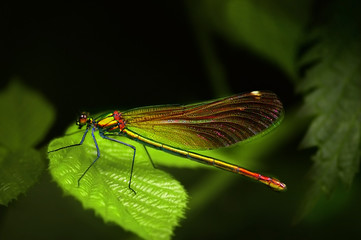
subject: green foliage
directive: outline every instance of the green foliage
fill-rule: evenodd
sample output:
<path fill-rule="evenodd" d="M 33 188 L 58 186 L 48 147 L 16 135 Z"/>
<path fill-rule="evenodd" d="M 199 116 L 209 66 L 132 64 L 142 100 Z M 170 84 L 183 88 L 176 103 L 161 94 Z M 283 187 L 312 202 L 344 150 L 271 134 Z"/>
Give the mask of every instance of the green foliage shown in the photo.
<path fill-rule="evenodd" d="M 190 205 L 191 211 L 185 224 L 201 231 L 211 227 L 212 222 L 223 237 L 226 226 L 237 234 L 260 224 L 271 237 L 284 230 L 284 235 L 291 236 L 296 230 L 287 227 L 300 198 L 303 204 L 296 220 L 308 216 L 305 222 L 327 225 L 332 217 L 337 227 L 340 217 L 347 212 L 347 206 L 356 219 L 346 218 L 357 223 L 360 214 L 357 207 L 360 196 L 359 185 L 353 184 L 352 194 L 347 191 L 359 169 L 361 149 L 361 23 L 360 4 L 357 0 L 333 1 L 326 3 L 321 7 L 313 6 L 312 1 L 223 0 L 219 1 L 188 1 L 188 9 L 211 85 L 215 93 L 222 96 L 239 90 L 230 88 L 227 82 L 226 66 L 222 66 L 222 59 L 218 58 L 214 38 L 215 34 L 237 47 L 244 48 L 273 63 L 288 75 L 306 101 L 298 115 L 290 110 L 293 106 L 286 108 L 285 120 L 277 131 L 253 142 L 225 149 L 199 152 L 261 172 L 274 174 L 288 185 L 288 193 L 276 194 L 262 186 L 259 192 L 256 183 L 238 184 L 244 182 L 241 177 L 218 170 L 205 175 L 195 171 L 182 171 L 182 181 L 191 192 Z M 51 175 L 65 193 L 78 199 L 86 209 L 91 209 L 105 221 L 113 223 L 146 239 L 169 239 L 184 214 L 188 198 L 182 186 L 169 175 L 158 169 L 153 168 L 142 146 L 125 138 L 118 139 L 137 147 L 132 187 L 137 192 L 136 196 L 128 187 L 133 149 L 101 138 L 96 134 L 101 154 L 100 158 L 84 177 L 78 187 L 78 179 L 96 157 L 96 150 L 90 132 L 83 145 L 49 153 Z M 42 157 L 34 148 L 45 135 L 53 119 L 51 107 L 36 93 L 15 82 L 0 94 L 0 204 L 6 205 L 30 187 L 44 168 Z M 156 166 L 187 167 L 204 167 L 204 165 L 149 148 L 149 152 Z M 305 183 L 303 178 L 308 169 L 304 167 L 310 160 L 308 152 L 287 149 L 305 131 L 310 115 L 314 117 L 302 142 L 304 148 L 313 147 L 316 152 L 313 157 L 314 164 L 310 172 L 311 184 Z M 48 151 L 80 142 L 82 135 L 74 126 L 68 129 L 66 136 L 50 142 Z M 300 63 L 308 66 L 306 76 L 297 82 L 299 66 L 297 59 L 300 49 L 305 51 Z M 215 223 L 207 217 L 210 212 L 214 215 L 224 215 L 227 220 Z M 301 49 L 305 38 L 314 44 L 308 49 Z M 271 155 L 282 147 L 282 155 Z M 319 234 L 325 239 L 325 226 Z M 241 81 L 249 81 L 240 75 Z M 197 183 L 192 179 L 197 174 Z M 302 200 L 303 192 L 308 192 Z M 267 172 L 267 167 L 274 168 Z"/>
<path fill-rule="evenodd" d="M 44 163 L 39 152 L 31 148 L 25 148 L 17 151 L 13 151 L 4 147 L 0 147 L 0 204 L 4 205 L 8 205 L 11 200 L 16 199 L 19 194 L 27 192 L 25 191 L 36 182 L 40 174 L 44 169 Z"/>
<path fill-rule="evenodd" d="M 319 149 L 313 158 L 314 164 L 311 173 L 313 184 L 308 194 L 306 203 L 302 211 L 301 216 L 309 212 L 322 192 L 331 193 L 339 180 L 349 186 L 359 169 L 361 145 L 361 44 L 360 24 L 361 20 L 359 11 L 360 3 L 353 1 L 349 1 L 332 5 L 326 15 L 329 19 L 317 28 L 312 37 L 320 41 L 305 56 L 304 63 L 317 62 L 307 73 L 305 80 L 301 82 L 299 87 L 302 92 L 306 94 L 304 110 L 314 115 L 315 117 L 303 141 L 302 147 L 310 147 L 315 146 Z"/>
<path fill-rule="evenodd" d="M 68 148 L 49 153 L 50 163 L 50 171 L 54 179 L 65 192 L 73 196 L 83 203 L 84 208 L 91 208 L 107 222 L 114 222 L 125 229 L 133 232 L 145 239 L 170 239 L 173 229 L 183 215 L 187 200 L 187 194 L 179 183 L 163 171 L 153 168 L 141 145 L 124 138 L 120 138 L 121 141 L 127 142 L 137 147 L 136 157 L 131 187 L 136 191 L 136 195 L 128 188 L 133 150 L 126 146 L 102 138 L 96 133 L 101 155 L 99 159 L 80 181 L 80 186 L 78 187 L 78 179 L 85 170 L 96 159 L 96 149 L 90 132 L 81 146 Z M 50 142 L 49 151 L 80 142 L 83 132 L 79 132 L 75 127 L 70 127 L 67 133 L 78 132 Z"/>
<path fill-rule="evenodd" d="M 226 1 L 204 1 L 200 4 L 193 4 L 198 10 L 200 18 L 208 32 L 216 32 L 229 41 L 237 45 L 249 48 L 261 56 L 275 63 L 293 79 L 297 79 L 299 64 L 296 64 L 298 51 L 306 36 L 312 41 L 317 43 L 313 48 L 308 49 L 300 64 L 319 63 L 310 67 L 305 79 L 299 84 L 298 89 L 306 96 L 302 114 L 306 115 L 312 113 L 315 117 L 302 143 L 302 147 L 317 147 L 318 151 L 313 158 L 315 164 L 310 173 L 313 180 L 313 185 L 309 191 L 298 219 L 307 214 L 316 203 L 319 196 L 322 192 L 330 193 L 339 180 L 345 184 L 350 185 L 359 168 L 361 139 L 361 72 L 360 58 L 361 52 L 360 21 L 360 4 L 356 1 L 333 1 L 311 13 L 312 1 L 301 1 L 291 2 L 282 0 L 270 2 L 261 0 L 257 1 L 228 0 Z M 322 16 L 324 21 L 313 28 L 311 33 L 305 32 L 309 17 L 313 14 L 315 18 Z M 220 82 L 225 78 L 219 78 Z"/>
<path fill-rule="evenodd" d="M 274 62 L 292 78 L 296 77 L 297 70 L 296 61 L 296 56 L 304 28 L 309 16 L 310 1 L 300 1 L 292 2 L 285 0 L 270 1 L 264 0 L 257 1 L 251 0 L 221 0 L 219 1 L 204 1 L 198 6 L 205 22 L 209 24 L 208 28 L 221 34 L 221 36 L 233 43 L 241 46 L 245 46 L 256 52 L 261 56 Z"/>
<path fill-rule="evenodd" d="M 0 120 L 0 137 L 1 135 L 0 144 L 12 150 L 28 147 L 34 147 L 44 138 L 53 122 L 55 115 L 52 106 L 37 92 L 26 87 L 17 80 L 13 80 L 5 90 L 0 93 L 0 109 L 2 113 Z"/>
<path fill-rule="evenodd" d="M 26 87 L 17 81 L 13 80 L 7 88 L 0 93 L 0 111 L 2 114 L 0 120 L 0 204 L 6 205 L 13 199 L 17 198 L 18 195 L 25 192 L 29 187 L 35 183 L 38 177 L 44 168 L 44 163 L 41 154 L 37 151 L 34 148 L 46 134 L 54 119 L 54 113 L 53 109 L 40 94 Z"/>

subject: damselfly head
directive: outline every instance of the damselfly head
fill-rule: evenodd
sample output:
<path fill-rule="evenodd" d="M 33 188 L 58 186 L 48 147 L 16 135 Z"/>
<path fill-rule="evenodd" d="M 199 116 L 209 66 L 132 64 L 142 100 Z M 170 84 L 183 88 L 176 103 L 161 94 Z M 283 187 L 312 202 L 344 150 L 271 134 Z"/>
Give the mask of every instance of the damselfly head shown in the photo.
<path fill-rule="evenodd" d="M 79 129 L 80 129 L 85 125 L 91 124 L 93 121 L 93 120 L 90 116 L 89 118 L 89 113 L 85 112 L 82 112 L 79 116 L 78 120 L 77 118 L 76 126 L 77 124 Z"/>

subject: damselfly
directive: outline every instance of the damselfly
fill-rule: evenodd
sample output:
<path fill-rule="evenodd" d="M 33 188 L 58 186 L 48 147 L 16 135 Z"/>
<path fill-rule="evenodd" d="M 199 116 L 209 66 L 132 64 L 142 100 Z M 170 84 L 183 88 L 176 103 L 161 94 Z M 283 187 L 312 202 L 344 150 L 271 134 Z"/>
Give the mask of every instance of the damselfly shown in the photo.
<path fill-rule="evenodd" d="M 175 155 L 242 175 L 265 184 L 275 190 L 282 191 L 286 189 L 286 185 L 275 178 L 265 176 L 230 163 L 211 157 L 188 151 L 192 150 L 206 150 L 230 146 L 236 143 L 268 132 L 280 123 L 283 116 L 283 105 L 275 94 L 268 91 L 255 91 L 218 99 L 189 105 L 164 105 L 138 108 L 122 112 L 117 110 L 94 118 L 90 117 L 88 113 L 82 113 L 77 122 L 79 129 L 85 126 L 85 132 L 80 143 L 55 149 L 48 153 L 67 148 L 82 145 L 87 134 L 90 130 L 98 155 L 80 177 L 78 183 L 101 156 L 100 151 L 94 134 L 97 130 L 101 137 L 124 145 L 133 149 L 133 154 L 128 187 L 135 193 L 131 186 L 137 147 L 113 138 L 115 136 L 124 136 L 141 143 L 146 147 L 151 147 Z"/>

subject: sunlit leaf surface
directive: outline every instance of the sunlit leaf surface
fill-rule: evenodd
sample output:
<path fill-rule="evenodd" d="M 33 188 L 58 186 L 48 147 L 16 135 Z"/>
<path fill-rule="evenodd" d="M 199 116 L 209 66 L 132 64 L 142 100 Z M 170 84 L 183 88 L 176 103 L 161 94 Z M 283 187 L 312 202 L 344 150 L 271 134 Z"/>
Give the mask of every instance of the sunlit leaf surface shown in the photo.
<path fill-rule="evenodd" d="M 153 167 L 145 154 L 140 152 L 136 157 L 131 187 L 136 191 L 136 195 L 128 188 L 133 150 L 123 145 L 99 137 L 98 133 L 95 133 L 101 154 L 100 158 L 81 180 L 78 188 L 78 179 L 85 170 L 96 158 L 96 149 L 90 133 L 83 145 L 49 153 L 51 173 L 54 179 L 66 193 L 73 196 L 83 203 L 84 208 L 91 208 L 107 222 L 113 222 L 125 229 L 133 232 L 145 239 L 169 239 L 175 227 L 183 215 L 187 200 L 187 195 L 180 183 L 164 172 Z M 83 133 L 79 132 L 52 141 L 49 146 L 50 150 L 73 144 L 79 143 Z M 121 137 L 124 142 L 134 145 L 141 150 L 143 146 Z M 77 128 L 71 127 L 67 132 L 76 132 Z"/>

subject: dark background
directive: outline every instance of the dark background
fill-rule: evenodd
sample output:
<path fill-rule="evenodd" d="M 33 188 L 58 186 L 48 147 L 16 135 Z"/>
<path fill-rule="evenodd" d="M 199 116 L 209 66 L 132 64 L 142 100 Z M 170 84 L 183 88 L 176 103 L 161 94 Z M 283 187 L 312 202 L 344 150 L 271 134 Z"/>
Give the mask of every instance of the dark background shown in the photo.
<path fill-rule="evenodd" d="M 120 2 L 90 2 L 66 4 L 62 2 L 8 2 L 1 3 L 0 88 L 4 87 L 13 77 L 17 77 L 30 87 L 42 93 L 55 106 L 57 115 L 55 124 L 40 147 L 62 134 L 82 110 L 97 112 L 112 109 L 127 109 L 140 106 L 177 103 L 184 104 L 220 97 L 210 82 L 187 8 L 183 1 L 155 1 L 138 3 Z M 270 191 L 265 193 L 263 186 L 243 181 L 229 187 L 216 199 L 209 199 L 213 202 L 199 212 L 195 209 L 189 209 L 191 217 L 182 221 L 175 233 L 175 239 L 194 239 L 218 237 L 242 239 L 251 237 L 277 239 L 303 239 L 322 237 L 329 226 L 338 227 L 337 219 L 352 212 L 352 207 L 335 216 L 331 222 L 320 220 L 321 224 L 313 224 L 319 220 L 309 220 L 298 225 L 292 225 L 292 215 L 300 194 L 291 189 L 286 200 Z M 84 211 L 79 203 L 71 197 L 65 197 L 48 174 L 44 173 L 39 184 L 8 208 L 1 207 L 0 224 L 7 226 L 3 234 L 14 239 L 18 236 L 41 239 L 63 239 L 66 235 L 69 239 L 90 238 L 120 239 L 133 236 L 110 223 L 106 224 L 90 210 Z M 301 102 L 301 97 L 294 95 L 294 86 L 285 74 L 273 64 L 259 57 L 246 48 L 235 47 L 214 32 L 212 40 L 217 57 L 224 67 L 229 94 L 264 89 L 276 92 L 282 100 L 286 109 Z M 283 158 L 277 164 L 288 164 L 294 168 L 289 180 L 295 187 L 299 178 L 303 179 L 312 161 L 296 161 L 302 159 L 309 159 L 314 150 L 295 153 L 303 134 L 299 134 L 284 147 Z M 189 189 L 193 182 L 210 173 L 204 170 L 168 170 Z M 279 171 L 286 174 L 287 167 Z M 348 221 L 355 222 L 352 216 Z"/>
<path fill-rule="evenodd" d="M 216 98 L 215 91 L 210 85 L 185 4 L 181 1 L 162 1 L 138 4 L 120 3 L 73 3 L 68 5 L 60 2 L 42 3 L 3 3 L 1 10 L 3 29 L 1 49 L 1 87 L 15 75 L 32 87 L 42 92 L 56 106 L 58 119 L 55 128 L 62 130 L 72 121 L 79 111 L 86 110 L 94 112 L 110 109 L 125 109 L 146 105 L 178 103 L 182 104 Z M 227 43 L 215 34 L 213 40 L 218 57 L 225 67 L 227 80 L 231 90 L 228 94 L 249 91 L 267 89 L 278 93 L 286 105 L 292 96 L 293 89 L 286 77 L 268 62 L 261 60 L 245 49 L 236 48 Z"/>

